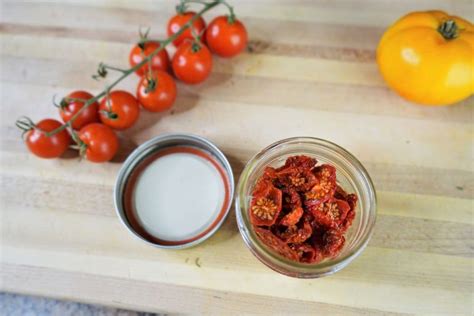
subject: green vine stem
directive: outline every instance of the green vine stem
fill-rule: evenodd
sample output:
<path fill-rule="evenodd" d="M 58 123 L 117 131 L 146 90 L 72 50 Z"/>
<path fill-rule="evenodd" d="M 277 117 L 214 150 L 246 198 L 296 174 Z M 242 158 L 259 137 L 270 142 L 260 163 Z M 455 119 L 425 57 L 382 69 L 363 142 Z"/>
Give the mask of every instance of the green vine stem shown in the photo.
<path fill-rule="evenodd" d="M 72 128 L 72 123 L 81 113 L 84 110 L 92 104 L 107 95 L 108 95 L 109 91 L 122 81 L 126 77 L 133 73 L 147 63 L 158 53 L 177 38 L 186 30 L 191 27 L 193 23 L 205 13 L 220 4 L 222 4 L 228 7 L 232 16 L 233 14 L 232 7 L 224 0 L 216 0 L 209 2 L 204 2 L 193 0 L 184 0 L 180 3 L 185 4 L 188 2 L 199 3 L 205 6 L 193 16 L 187 23 L 182 26 L 182 28 L 165 40 L 160 41 L 161 45 L 135 66 L 128 69 L 123 69 L 106 65 L 103 63 L 99 63 L 98 72 L 94 77 L 96 79 L 104 78 L 107 74 L 107 70 L 113 70 L 121 73 L 121 76 L 119 77 L 104 90 L 85 102 L 83 107 L 76 113 L 72 116 L 70 120 L 54 130 L 49 132 L 43 133 L 48 137 L 52 136 L 67 128 Z M 25 124 L 25 117 L 18 119 L 16 125 L 23 130 L 26 128 L 36 128 L 32 121 L 27 118 L 29 124 Z M 157 40 L 144 39 L 142 38 L 139 44 L 151 41 L 155 41 Z"/>
<path fill-rule="evenodd" d="M 29 131 L 32 129 L 37 128 L 34 123 L 31 119 L 25 116 L 18 118 L 17 120 L 15 123 L 15 124 L 18 128 L 22 130 L 22 137 Z"/>

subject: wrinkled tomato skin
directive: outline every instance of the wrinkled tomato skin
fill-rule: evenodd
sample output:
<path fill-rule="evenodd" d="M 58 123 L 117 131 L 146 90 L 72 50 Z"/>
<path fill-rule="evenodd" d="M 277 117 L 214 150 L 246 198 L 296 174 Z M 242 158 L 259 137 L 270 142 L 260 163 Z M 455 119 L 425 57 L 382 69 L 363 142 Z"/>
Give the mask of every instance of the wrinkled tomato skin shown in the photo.
<path fill-rule="evenodd" d="M 313 230 L 310 223 L 309 223 L 305 221 L 300 229 L 298 226 L 296 230 L 294 233 L 288 232 L 288 231 L 283 233 L 282 236 L 283 237 L 285 242 L 287 243 L 291 243 L 296 244 L 304 242 L 312 236 Z M 287 230 L 291 230 L 291 226 L 290 228 Z"/>
<path fill-rule="evenodd" d="M 342 232 L 336 229 L 330 229 L 328 230 L 321 230 L 317 232 L 319 233 L 313 235 L 310 241 L 316 252 L 321 252 L 325 258 L 332 258 L 338 255 L 344 246 L 345 244 L 345 238 Z"/>
<path fill-rule="evenodd" d="M 347 215 L 350 210 L 350 206 L 346 201 L 335 199 L 330 199 L 329 201 L 322 203 L 316 208 L 312 208 L 311 211 L 315 221 L 320 225 L 330 228 L 339 228 L 343 223 Z"/>
<path fill-rule="evenodd" d="M 342 249 L 345 243 L 345 239 L 344 235 L 340 232 L 336 230 L 329 230 L 324 236 L 324 250 L 326 255 L 331 258 L 337 256 Z"/>
<path fill-rule="evenodd" d="M 357 205 L 358 197 L 354 194 L 349 194 L 344 191 L 340 186 L 337 186 L 336 192 L 334 196 L 336 198 L 347 202 L 349 206 L 349 210 L 347 213 L 340 226 L 340 230 L 345 233 L 351 225 L 353 221 L 355 218 L 355 212 Z"/>
<path fill-rule="evenodd" d="M 350 208 L 350 209 L 347 213 L 346 218 L 345 216 L 344 220 L 341 225 L 341 230 L 342 232 L 346 232 L 352 224 L 354 219 L 355 219 L 357 203 L 358 199 L 356 195 L 354 194 L 348 194 L 347 197 L 347 203 L 349 204 Z"/>
<path fill-rule="evenodd" d="M 248 38 L 246 29 L 242 22 L 236 19 L 230 23 L 228 16 L 218 16 L 209 25 L 206 31 L 206 42 L 213 53 L 225 58 L 234 57 L 243 51 L 247 45 Z"/>
<path fill-rule="evenodd" d="M 320 262 L 324 258 L 322 252 L 318 251 L 310 245 L 306 243 L 301 243 L 303 244 L 297 244 L 289 247 L 295 250 L 298 255 L 299 259 L 300 262 L 309 263 L 315 263 Z"/>
<path fill-rule="evenodd" d="M 345 244 L 345 238 L 344 233 L 349 229 L 356 215 L 357 196 L 353 194 L 348 194 L 338 185 L 336 168 L 328 164 L 317 165 L 316 159 L 305 156 L 294 156 L 287 158 L 283 166 L 277 168 L 266 166 L 253 191 L 252 207 L 256 205 L 266 210 L 275 208 L 273 201 L 269 199 L 271 190 L 279 190 L 282 194 L 281 211 L 279 212 L 277 221 L 269 221 L 261 222 L 253 220 L 250 213 L 250 221 L 254 229 L 265 229 L 257 233 L 266 245 L 287 258 L 304 263 L 317 263 L 328 258 L 333 258 L 341 252 Z M 256 203 L 257 199 L 265 196 L 266 200 Z M 287 244 L 290 250 L 281 244 Z M 297 260 L 293 259 L 296 254 Z"/>
<path fill-rule="evenodd" d="M 316 159 L 306 156 L 301 155 L 297 156 L 292 156 L 288 158 L 287 159 L 285 163 L 282 167 L 276 169 L 277 173 L 286 169 L 295 168 L 299 170 L 299 171 L 306 170 L 310 170 L 316 165 L 317 161 Z"/>
<path fill-rule="evenodd" d="M 296 208 L 301 207 L 303 206 L 302 201 L 300 196 L 296 190 L 292 188 L 290 188 L 283 191 L 284 195 L 283 204 L 283 208 L 284 208 L 290 211 Z"/>
<path fill-rule="evenodd" d="M 304 212 L 303 208 L 301 207 L 297 207 L 289 213 L 284 216 L 280 222 L 281 225 L 288 226 L 296 225 L 302 216 Z"/>
<path fill-rule="evenodd" d="M 63 130 L 51 136 L 46 136 L 44 132 L 50 132 L 58 128 L 62 125 L 59 121 L 52 119 L 45 119 L 35 124 L 36 127 L 25 133 L 25 141 L 30 152 L 39 157 L 46 159 L 57 158 L 63 155 L 71 143 L 71 138 L 67 131 Z"/>
<path fill-rule="evenodd" d="M 250 217 L 251 223 L 255 226 L 270 226 L 274 224 L 278 218 L 282 208 L 282 192 L 278 189 L 273 186 L 270 182 L 263 181 L 259 183 L 254 191 L 253 197 L 250 208 Z"/>
<path fill-rule="evenodd" d="M 270 231 L 262 228 L 256 227 L 255 231 L 260 240 L 267 246 L 283 256 L 291 260 L 296 261 L 300 260 L 297 253 L 292 249 L 284 242 L 276 236 Z"/>

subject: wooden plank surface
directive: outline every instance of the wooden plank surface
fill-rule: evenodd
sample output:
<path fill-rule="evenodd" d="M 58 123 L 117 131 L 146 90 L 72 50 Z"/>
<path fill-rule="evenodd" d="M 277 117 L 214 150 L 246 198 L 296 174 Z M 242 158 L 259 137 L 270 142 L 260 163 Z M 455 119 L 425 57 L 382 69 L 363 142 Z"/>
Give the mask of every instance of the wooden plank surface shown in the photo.
<path fill-rule="evenodd" d="M 371 0 L 317 1 L 291 0 L 232 1 L 239 16 L 248 26 L 250 37 L 249 51 L 232 60 L 216 59 L 213 74 L 206 83 L 196 86 L 179 85 L 179 97 L 173 110 L 164 114 L 143 113 L 138 125 L 121 134 L 122 150 L 112 163 L 97 165 L 71 158 L 50 161 L 40 160 L 28 154 L 12 122 L 24 113 L 35 119 L 57 115 L 50 103 L 53 94 L 63 95 L 74 89 L 101 90 L 101 84 L 89 78 L 100 61 L 126 67 L 128 53 L 139 25 L 151 26 L 153 36 L 163 37 L 166 21 L 173 11 L 174 1 L 118 0 L 15 1 L 1 1 L 1 79 L 0 152 L 1 252 L 0 289 L 152 311 L 221 314 L 259 313 L 290 314 L 415 314 L 470 315 L 473 311 L 473 196 L 474 192 L 473 97 L 453 107 L 437 108 L 421 107 L 402 100 L 385 86 L 374 62 L 375 48 L 384 28 L 405 12 L 422 9 L 441 9 L 473 19 L 472 1 L 407 1 Z M 358 156 L 373 177 L 379 197 L 378 220 L 370 246 L 350 266 L 333 276 L 315 280 L 298 280 L 279 275 L 263 266 L 246 248 L 238 232 L 233 212 L 216 235 L 203 244 L 189 250 L 167 251 L 151 248 L 134 239 L 120 224 L 113 210 L 112 189 L 116 174 L 127 154 L 139 144 L 163 132 L 190 132 L 207 137 L 221 147 L 229 158 L 237 179 L 246 161 L 261 148 L 279 139 L 304 135 L 321 137 L 336 142 Z M 134 91 L 137 80 L 134 76 L 123 81 L 122 88 Z"/>

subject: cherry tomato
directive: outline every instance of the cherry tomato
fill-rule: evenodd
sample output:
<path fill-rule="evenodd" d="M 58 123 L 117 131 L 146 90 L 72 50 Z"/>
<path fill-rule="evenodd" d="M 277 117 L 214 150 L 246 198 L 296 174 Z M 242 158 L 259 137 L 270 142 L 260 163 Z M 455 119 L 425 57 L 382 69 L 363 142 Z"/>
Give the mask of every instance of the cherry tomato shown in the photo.
<path fill-rule="evenodd" d="M 172 42 L 177 47 L 186 39 L 194 39 L 193 33 L 197 35 L 201 35 L 204 31 L 206 27 L 205 21 L 201 16 L 193 22 L 192 26 L 193 32 L 190 27 L 187 29 Z M 167 30 L 168 36 L 171 36 L 176 33 L 192 18 L 197 14 L 191 11 L 189 12 L 179 13 L 170 19 L 168 23 Z"/>
<path fill-rule="evenodd" d="M 62 120 L 66 123 L 83 107 L 85 102 L 77 101 L 72 100 L 68 101 L 67 98 L 71 98 L 88 100 L 94 97 L 93 95 L 85 91 L 74 91 L 68 95 L 61 104 L 59 110 Z M 95 102 L 91 104 L 78 115 L 72 123 L 72 128 L 78 130 L 84 126 L 90 123 L 99 121 L 98 107 L 100 106 Z"/>
<path fill-rule="evenodd" d="M 218 16 L 209 25 L 206 31 L 206 42 L 212 52 L 222 57 L 232 57 L 240 53 L 246 47 L 248 38 L 245 26 L 237 19 L 225 16 Z"/>
<path fill-rule="evenodd" d="M 211 72 L 212 66 L 212 56 L 208 48 L 203 43 L 189 42 L 185 41 L 179 46 L 172 60 L 172 68 L 177 78 L 186 83 L 191 84 L 196 84 L 204 81 L 208 77 Z"/>
<path fill-rule="evenodd" d="M 86 159 L 92 162 L 105 162 L 110 160 L 114 157 L 118 150 L 119 144 L 118 138 L 114 131 L 109 127 L 100 123 L 94 123 L 87 125 L 80 130 L 78 134 L 79 139 L 83 142 L 83 148 Z"/>
<path fill-rule="evenodd" d="M 133 95 L 126 91 L 117 90 L 111 92 L 108 97 L 105 97 L 101 102 L 99 108 L 100 118 L 103 123 L 115 129 L 120 130 L 126 129 L 132 126 L 137 121 L 139 114 L 139 104 L 137 100 Z"/>
<path fill-rule="evenodd" d="M 132 68 L 141 62 L 154 51 L 159 48 L 160 44 L 159 42 L 148 42 L 144 44 L 143 50 L 137 43 L 132 49 L 129 56 L 129 62 Z M 165 48 L 163 49 L 151 58 L 151 66 L 152 70 L 159 70 L 168 71 L 170 66 L 170 61 L 168 53 Z M 149 63 L 147 62 L 146 64 L 139 68 L 135 73 L 142 77 L 149 68 Z"/>
<path fill-rule="evenodd" d="M 176 98 L 177 90 L 174 79 L 167 73 L 162 71 L 156 71 L 151 77 L 147 76 L 142 77 L 137 87 L 137 97 L 141 105 L 146 109 L 152 112 L 159 112 L 167 110 L 172 106 Z M 155 84 L 154 88 L 149 84 Z M 147 92 L 147 89 L 152 89 L 152 90 Z"/>
<path fill-rule="evenodd" d="M 46 136 L 44 132 L 50 132 L 58 128 L 62 125 L 59 121 L 52 119 L 44 119 L 37 123 L 34 128 L 28 131 L 25 138 L 26 144 L 29 150 L 35 155 L 42 158 L 56 158 L 61 156 L 68 148 L 71 142 L 71 138 L 67 131 L 63 130 L 51 136 Z"/>

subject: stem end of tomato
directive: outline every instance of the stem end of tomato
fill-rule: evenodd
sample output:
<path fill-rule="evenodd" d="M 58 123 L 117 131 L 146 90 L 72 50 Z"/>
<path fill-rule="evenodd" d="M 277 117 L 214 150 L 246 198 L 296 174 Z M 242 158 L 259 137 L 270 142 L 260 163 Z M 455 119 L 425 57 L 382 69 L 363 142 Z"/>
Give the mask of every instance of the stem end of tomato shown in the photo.
<path fill-rule="evenodd" d="M 99 112 L 101 113 L 107 117 L 109 119 L 114 120 L 118 119 L 118 115 L 115 113 L 111 111 L 107 111 L 103 110 Z"/>
<path fill-rule="evenodd" d="M 156 79 L 152 78 L 148 78 L 147 81 L 147 85 L 145 89 L 145 93 L 147 93 L 147 94 L 154 91 L 156 88 L 157 83 Z"/>
<path fill-rule="evenodd" d="M 186 2 L 182 1 L 176 6 L 176 12 L 179 14 L 184 14 L 186 12 L 187 8 Z"/>
<path fill-rule="evenodd" d="M 459 28 L 455 21 L 451 19 L 445 21 L 438 27 L 438 31 L 446 40 L 450 40 L 455 38 L 458 36 L 458 32 Z"/>

